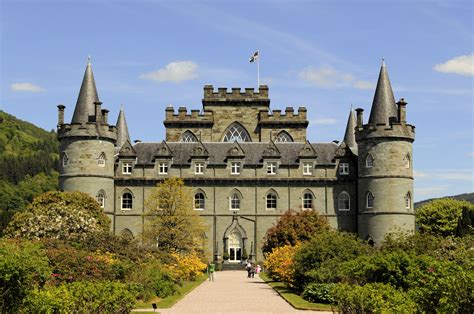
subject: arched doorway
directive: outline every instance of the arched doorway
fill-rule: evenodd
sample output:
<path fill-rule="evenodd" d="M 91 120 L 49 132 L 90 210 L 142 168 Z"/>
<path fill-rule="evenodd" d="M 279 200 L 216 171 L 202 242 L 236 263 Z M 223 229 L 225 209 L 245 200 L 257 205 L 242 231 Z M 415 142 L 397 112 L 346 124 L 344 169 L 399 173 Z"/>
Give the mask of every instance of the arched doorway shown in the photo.
<path fill-rule="evenodd" d="M 228 246 L 229 262 L 235 262 L 233 263 L 240 262 L 242 258 L 243 243 L 241 234 L 236 230 L 235 230 L 229 235 L 228 242 Z"/>

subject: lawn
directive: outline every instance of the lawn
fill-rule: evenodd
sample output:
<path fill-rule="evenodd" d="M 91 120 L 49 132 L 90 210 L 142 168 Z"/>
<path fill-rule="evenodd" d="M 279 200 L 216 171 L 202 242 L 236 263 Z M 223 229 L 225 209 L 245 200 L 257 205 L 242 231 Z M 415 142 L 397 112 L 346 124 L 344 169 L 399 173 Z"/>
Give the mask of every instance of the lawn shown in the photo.
<path fill-rule="evenodd" d="M 137 309 L 152 309 L 152 303 L 156 303 L 158 308 L 170 308 L 180 300 L 187 294 L 207 279 L 207 275 L 203 275 L 199 277 L 194 281 L 185 281 L 182 286 L 179 287 L 177 293 L 173 295 L 162 299 L 157 297 L 153 299 L 146 302 L 138 301 L 135 307 Z"/>
<path fill-rule="evenodd" d="M 260 273 L 259 276 L 263 280 L 268 284 L 284 299 L 296 309 L 305 310 L 317 310 L 330 311 L 337 312 L 337 307 L 333 305 L 328 304 L 314 303 L 304 300 L 301 296 L 280 282 L 274 281 L 265 273 Z"/>

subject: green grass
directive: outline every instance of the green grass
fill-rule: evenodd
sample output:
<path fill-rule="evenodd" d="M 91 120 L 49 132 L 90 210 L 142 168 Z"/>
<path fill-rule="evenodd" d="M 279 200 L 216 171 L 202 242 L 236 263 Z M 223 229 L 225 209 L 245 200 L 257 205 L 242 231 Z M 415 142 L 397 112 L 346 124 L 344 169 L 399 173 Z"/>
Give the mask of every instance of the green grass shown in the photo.
<path fill-rule="evenodd" d="M 195 281 L 185 281 L 182 286 L 178 287 L 178 291 L 173 295 L 162 299 L 158 298 L 158 297 L 146 302 L 138 301 L 135 307 L 137 309 L 152 309 L 152 303 L 156 303 L 158 308 L 162 308 L 164 309 L 172 307 L 175 304 L 191 291 L 198 286 L 208 278 L 206 275 L 199 276 Z M 135 314 L 136 312 L 132 312 Z"/>
<path fill-rule="evenodd" d="M 296 293 L 291 289 L 287 287 L 281 282 L 273 281 L 268 275 L 264 273 L 260 273 L 259 277 L 272 287 L 277 293 L 291 305 L 296 309 L 303 310 L 320 310 L 337 312 L 335 306 L 328 304 L 314 303 L 304 300 L 300 295 Z"/>

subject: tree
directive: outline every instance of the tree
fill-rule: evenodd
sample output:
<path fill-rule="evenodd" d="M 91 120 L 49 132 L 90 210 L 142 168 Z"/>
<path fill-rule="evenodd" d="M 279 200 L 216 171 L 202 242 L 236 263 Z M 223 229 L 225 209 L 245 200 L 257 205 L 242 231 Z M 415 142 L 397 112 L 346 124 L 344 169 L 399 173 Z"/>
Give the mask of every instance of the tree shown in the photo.
<path fill-rule="evenodd" d="M 181 179 L 173 177 L 166 180 L 155 188 L 146 202 L 146 219 L 142 236 L 145 242 L 155 245 L 160 249 L 166 252 L 190 253 L 197 250 L 202 252 L 204 237 L 204 231 L 205 229 L 203 219 L 193 210 L 192 195 L 189 189 L 184 186 L 184 182 Z"/>
<path fill-rule="evenodd" d="M 444 236 L 469 234 L 473 233 L 472 219 L 474 211 L 474 205 L 466 201 L 462 201 L 446 198 L 432 201 L 420 207 L 416 211 L 416 222 L 420 229 L 420 232 Z"/>
<path fill-rule="evenodd" d="M 95 199 L 84 193 L 78 192 L 66 192 L 52 191 L 40 195 L 34 199 L 32 203 L 28 206 L 27 210 L 16 213 L 5 230 L 5 236 L 15 238 L 24 238 L 34 240 L 45 238 L 50 238 L 64 240 L 72 240 L 81 239 L 90 234 L 105 232 L 110 229 L 110 221 L 98 204 Z"/>
<path fill-rule="evenodd" d="M 281 216 L 276 225 L 270 228 L 267 232 L 264 239 L 264 244 L 262 248 L 263 253 L 268 253 L 272 252 L 273 248 L 288 245 L 295 246 L 298 242 L 307 240 L 313 237 L 318 232 L 325 230 L 329 230 L 329 226 L 326 220 L 321 217 L 316 211 L 305 211 L 297 212 L 290 209 Z"/>

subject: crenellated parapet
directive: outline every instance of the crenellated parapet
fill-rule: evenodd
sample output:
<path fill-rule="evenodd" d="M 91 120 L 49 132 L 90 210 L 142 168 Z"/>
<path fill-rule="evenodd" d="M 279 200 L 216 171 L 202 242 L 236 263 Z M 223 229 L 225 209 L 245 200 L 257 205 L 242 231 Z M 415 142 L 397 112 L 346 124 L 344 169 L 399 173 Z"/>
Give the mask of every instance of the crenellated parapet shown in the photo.
<path fill-rule="evenodd" d="M 187 107 L 179 107 L 176 114 L 174 108 L 170 106 L 166 108 L 166 116 L 163 124 L 167 127 L 185 127 L 189 126 L 200 127 L 210 127 L 214 124 L 213 113 L 211 110 L 205 110 L 202 112 L 198 110 L 191 109 L 189 113 Z"/>
<path fill-rule="evenodd" d="M 268 110 L 261 110 L 259 113 L 259 125 L 264 126 L 273 126 L 292 125 L 296 126 L 305 127 L 308 125 L 307 114 L 307 109 L 304 107 L 299 107 L 296 114 L 293 107 L 287 107 L 284 113 L 280 110 L 274 110 L 270 114 Z"/>
<path fill-rule="evenodd" d="M 88 123 L 82 123 L 62 124 L 58 126 L 58 139 L 60 140 L 64 138 L 71 137 L 77 137 L 97 139 L 101 140 L 105 140 L 115 142 L 117 138 L 117 130 L 115 126 L 106 124 L 98 124 L 94 122 L 90 122 Z"/>
<path fill-rule="evenodd" d="M 260 85 L 258 91 L 253 88 L 246 88 L 243 90 L 240 88 L 232 88 L 229 90 L 226 88 L 218 88 L 216 91 L 212 85 L 204 85 L 204 97 L 202 101 L 204 107 L 208 106 L 239 105 L 262 105 L 268 107 L 270 102 L 268 91 L 269 89 L 267 85 Z"/>

